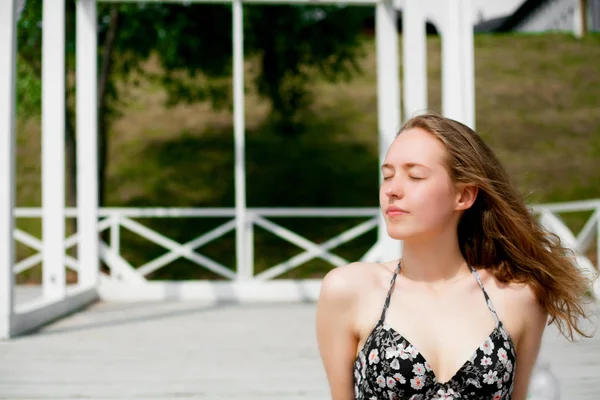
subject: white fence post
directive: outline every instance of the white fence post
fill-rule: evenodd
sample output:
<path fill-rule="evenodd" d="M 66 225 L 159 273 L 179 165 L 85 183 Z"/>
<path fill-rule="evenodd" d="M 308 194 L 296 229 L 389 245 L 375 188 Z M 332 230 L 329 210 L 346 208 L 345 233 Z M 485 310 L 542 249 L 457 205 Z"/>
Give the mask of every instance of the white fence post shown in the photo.
<path fill-rule="evenodd" d="M 114 214 L 114 215 L 110 217 L 110 249 L 115 255 L 120 255 L 120 217 L 118 214 Z M 111 268 L 110 273 L 113 277 L 113 271 Z"/>
<path fill-rule="evenodd" d="M 78 280 L 79 285 L 93 286 L 98 284 L 99 275 L 98 199 L 97 126 L 97 29 L 96 0 L 78 0 L 76 15 L 76 74 L 77 96 L 76 100 L 77 116 L 77 221 L 79 235 L 78 252 L 79 267 Z"/>
<path fill-rule="evenodd" d="M 401 119 L 399 61 L 399 55 L 397 25 L 397 13 L 392 0 L 383 0 L 376 4 L 376 44 L 377 66 L 378 110 L 379 154 L 380 166 L 383 162 L 388 149 L 400 127 Z M 401 254 L 401 246 L 399 242 L 389 237 L 383 217 L 380 212 L 378 234 L 379 259 L 384 260 L 399 258 Z M 379 182 L 382 178 L 380 171 Z"/>
<path fill-rule="evenodd" d="M 254 214 L 249 212 L 246 214 L 245 237 L 246 245 L 245 262 L 247 266 L 247 271 L 250 278 L 254 278 Z"/>
<path fill-rule="evenodd" d="M 473 34 L 473 28 L 470 17 L 471 0 L 448 0 L 445 4 L 446 12 L 442 32 L 442 109 L 444 116 L 457 120 L 474 129 L 475 125 L 474 75 Z"/>
<path fill-rule="evenodd" d="M 15 17 L 16 5 L 14 0 L 2 0 L 0 4 L 0 219 L 4 222 L 0 223 L 0 339 L 10 338 L 11 332 L 11 323 L 13 311 L 14 297 L 13 291 L 14 281 L 13 267 L 14 263 L 14 242 L 13 238 L 14 222 L 15 166 L 15 154 L 16 150 L 14 125 L 15 121 L 15 76 L 16 54 L 16 22 Z"/>
<path fill-rule="evenodd" d="M 573 17 L 573 32 L 575 37 L 579 39 L 585 35 L 586 28 L 587 10 L 585 6 L 587 2 L 582 0 L 575 0 L 574 4 Z"/>
<path fill-rule="evenodd" d="M 65 1 L 43 0 L 42 43 L 42 200 L 43 214 L 42 229 L 43 235 L 42 262 L 43 292 L 45 298 L 61 298 L 66 295 L 65 238 L 65 100 Z"/>
<path fill-rule="evenodd" d="M 460 26 L 461 36 L 460 45 L 462 50 L 461 54 L 462 68 L 461 66 L 462 78 L 462 82 L 464 94 L 464 123 L 475 130 L 476 118 L 475 92 L 474 41 L 474 27 L 472 23 L 472 11 L 473 7 L 472 0 L 461 0 L 460 7 Z"/>
<path fill-rule="evenodd" d="M 252 273 L 245 257 L 246 251 L 246 242 L 244 237 L 246 229 L 246 199 L 245 154 L 245 120 L 244 81 L 243 20 L 243 5 L 241 0 L 234 0 L 232 5 L 233 13 L 233 27 L 234 99 L 235 177 L 235 188 L 236 226 L 236 259 L 238 279 L 251 279 Z"/>
<path fill-rule="evenodd" d="M 422 4 L 419 0 L 406 0 L 402 11 L 403 27 L 403 65 L 404 77 L 403 81 L 404 95 L 404 118 L 408 119 L 420 113 L 426 112 L 428 107 L 427 80 L 427 54 L 426 31 L 425 10 Z"/>
<path fill-rule="evenodd" d="M 600 270 L 600 214 L 596 221 L 596 229 L 597 227 L 596 236 L 596 265 L 598 270 Z M 598 205 L 597 212 L 600 212 L 600 202 Z"/>

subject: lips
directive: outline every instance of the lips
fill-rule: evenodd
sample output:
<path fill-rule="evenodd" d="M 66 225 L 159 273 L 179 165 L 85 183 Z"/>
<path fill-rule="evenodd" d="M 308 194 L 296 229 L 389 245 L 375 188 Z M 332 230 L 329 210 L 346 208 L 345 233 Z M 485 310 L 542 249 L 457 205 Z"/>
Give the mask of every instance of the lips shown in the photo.
<path fill-rule="evenodd" d="M 409 213 L 409 212 L 399 207 L 395 206 L 389 206 L 386 211 L 386 213 L 388 216 L 393 217 L 405 215 Z"/>

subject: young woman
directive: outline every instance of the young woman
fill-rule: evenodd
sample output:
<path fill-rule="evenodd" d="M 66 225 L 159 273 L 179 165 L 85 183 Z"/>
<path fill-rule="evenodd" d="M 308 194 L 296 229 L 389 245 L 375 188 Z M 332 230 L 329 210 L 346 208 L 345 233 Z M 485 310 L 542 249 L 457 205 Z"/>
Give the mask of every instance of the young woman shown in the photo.
<path fill-rule="evenodd" d="M 558 238 L 540 228 L 494 154 L 476 133 L 461 123 L 429 113 L 407 121 L 391 145 L 382 168 L 384 179 L 380 189 L 380 203 L 390 237 L 403 241 L 403 259 L 376 264 L 358 262 L 330 271 L 323 280 L 317 311 L 317 337 L 333 400 L 365 399 L 410 400 L 448 399 L 524 400 L 547 321 L 557 323 L 563 333 L 572 339 L 575 330 L 584 337 L 578 319 L 585 317 L 584 300 L 590 281 L 576 268 L 572 255 L 560 245 Z"/>

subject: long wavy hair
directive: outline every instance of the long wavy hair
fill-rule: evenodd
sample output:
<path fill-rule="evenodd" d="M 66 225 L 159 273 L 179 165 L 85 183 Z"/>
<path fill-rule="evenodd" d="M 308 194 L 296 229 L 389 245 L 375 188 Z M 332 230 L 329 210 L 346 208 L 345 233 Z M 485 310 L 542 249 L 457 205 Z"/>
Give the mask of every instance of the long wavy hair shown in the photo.
<path fill-rule="evenodd" d="M 447 156 L 447 169 L 455 184 L 475 185 L 478 189 L 478 195 L 473 205 L 463 213 L 458 225 L 458 237 L 461 253 L 472 267 L 489 269 L 497 280 L 503 283 L 525 283 L 531 287 L 544 310 L 551 316 L 548 324 L 555 323 L 565 337 L 574 341 L 574 331 L 585 337 L 590 337 L 580 326 L 581 318 L 587 318 L 585 306 L 586 296 L 591 286 L 591 278 L 584 275 L 576 265 L 573 252 L 562 245 L 558 236 L 543 229 L 527 206 L 517 188 L 511 184 L 509 177 L 499 160 L 478 134 L 462 123 L 434 114 L 425 114 L 413 118 L 406 122 L 398 134 L 413 128 L 420 128 L 432 134 L 445 145 Z"/>

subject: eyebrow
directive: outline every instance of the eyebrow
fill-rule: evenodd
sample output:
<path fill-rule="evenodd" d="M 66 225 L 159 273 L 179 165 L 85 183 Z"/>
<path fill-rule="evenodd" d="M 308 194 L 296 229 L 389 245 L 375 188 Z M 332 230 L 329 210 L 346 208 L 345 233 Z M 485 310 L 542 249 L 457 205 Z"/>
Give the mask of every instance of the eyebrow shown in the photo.
<path fill-rule="evenodd" d="M 405 169 L 409 169 L 415 167 L 422 167 L 429 170 L 430 168 L 422 164 L 418 163 L 410 162 L 411 163 L 406 163 L 401 166 L 405 168 Z M 384 163 L 381 167 L 382 171 L 384 169 L 392 169 L 393 171 L 394 167 L 390 164 L 388 163 Z"/>

